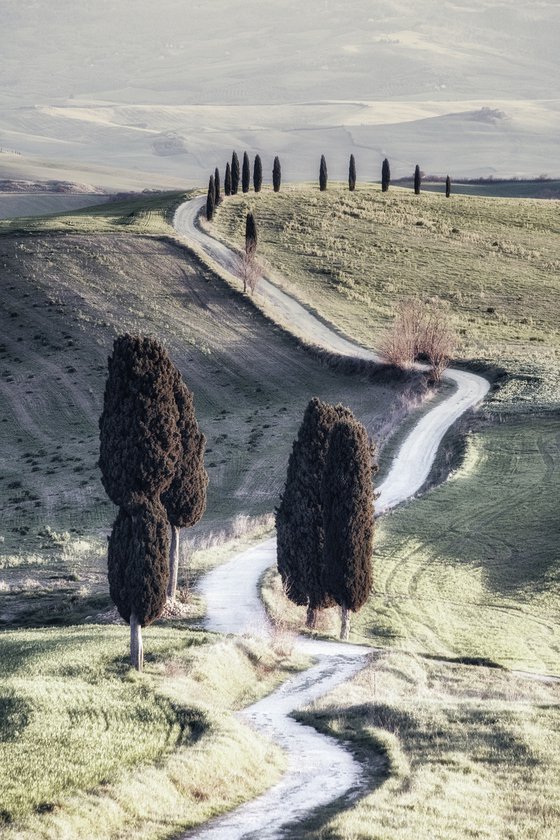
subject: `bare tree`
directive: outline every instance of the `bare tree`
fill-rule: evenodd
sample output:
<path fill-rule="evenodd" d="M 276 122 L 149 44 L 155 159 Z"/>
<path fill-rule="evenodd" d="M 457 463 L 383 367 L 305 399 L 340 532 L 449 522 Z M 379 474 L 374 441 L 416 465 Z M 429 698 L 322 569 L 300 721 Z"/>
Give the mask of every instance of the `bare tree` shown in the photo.
<path fill-rule="evenodd" d="M 432 310 L 423 314 L 421 321 L 421 327 L 417 347 L 417 356 L 422 356 L 426 358 L 430 366 L 433 379 L 439 381 L 448 365 L 451 358 L 456 350 L 457 342 L 457 336 L 446 321 L 446 314 L 440 310 Z"/>
<path fill-rule="evenodd" d="M 243 282 L 243 292 L 253 295 L 256 290 L 261 274 L 261 269 L 256 259 L 254 248 L 249 248 L 242 256 L 239 260 L 238 269 L 239 276 Z"/>
<path fill-rule="evenodd" d="M 416 355 L 418 324 L 418 315 L 416 305 L 411 301 L 403 301 L 398 306 L 393 324 L 385 334 L 380 345 L 380 352 L 387 362 L 403 369 L 408 369 L 413 365 Z"/>

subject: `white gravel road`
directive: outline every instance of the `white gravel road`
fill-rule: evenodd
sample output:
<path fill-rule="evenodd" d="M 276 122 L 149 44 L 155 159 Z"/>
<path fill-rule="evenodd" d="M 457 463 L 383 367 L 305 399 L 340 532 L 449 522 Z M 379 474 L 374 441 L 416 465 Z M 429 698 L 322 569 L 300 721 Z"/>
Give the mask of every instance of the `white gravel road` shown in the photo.
<path fill-rule="evenodd" d="M 288 769 L 281 781 L 260 797 L 194 832 L 182 836 L 210 840 L 251 840 L 286 837 L 284 826 L 309 814 L 315 809 L 359 788 L 362 777 L 360 765 L 340 743 L 288 717 L 292 711 L 327 693 L 338 684 L 351 678 L 364 664 L 372 649 L 349 644 L 298 639 L 297 648 L 314 657 L 316 664 L 262 700 L 239 713 L 252 726 L 277 742 L 288 755 Z M 440 443 L 446 432 L 461 415 L 481 402 L 489 389 L 488 381 L 476 374 L 449 369 L 444 377 L 457 386 L 452 394 L 425 414 L 403 442 L 382 485 L 376 507 L 378 513 L 388 510 L 418 492 L 427 479 Z M 272 539 L 238 555 L 205 576 L 199 587 L 207 603 L 207 628 L 224 633 L 253 633 L 265 635 L 269 632 L 267 619 L 258 594 L 260 575 L 276 561 L 276 541 Z M 259 285 L 259 291 L 279 322 L 315 344 L 342 355 L 380 361 L 375 354 L 343 337 L 264 276 Z M 174 223 L 177 233 L 189 243 L 194 243 L 223 268 L 236 274 L 237 257 L 228 247 L 202 232 L 195 221 L 206 200 L 204 196 L 184 203 L 176 212 Z"/>

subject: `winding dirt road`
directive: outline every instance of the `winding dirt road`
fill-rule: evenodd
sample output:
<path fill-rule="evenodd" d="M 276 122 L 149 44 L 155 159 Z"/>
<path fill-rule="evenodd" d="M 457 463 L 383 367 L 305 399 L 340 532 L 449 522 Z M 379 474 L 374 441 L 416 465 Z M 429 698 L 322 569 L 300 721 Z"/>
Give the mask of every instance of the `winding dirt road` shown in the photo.
<path fill-rule="evenodd" d="M 182 835 L 207 840 L 256 840 L 282 837 L 283 827 L 308 815 L 317 808 L 360 787 L 362 768 L 340 743 L 290 719 L 290 713 L 327 693 L 337 685 L 348 680 L 363 666 L 371 648 L 342 643 L 333 643 L 299 638 L 297 648 L 315 658 L 316 664 L 240 714 L 255 728 L 278 743 L 288 755 L 288 769 L 281 781 L 263 795 L 199 830 Z M 422 417 L 402 444 L 382 485 L 376 508 L 378 513 L 388 510 L 417 493 L 427 479 L 438 448 L 445 433 L 461 415 L 481 402 L 489 389 L 489 382 L 475 374 L 449 369 L 444 377 L 457 387 L 450 396 Z M 268 634 L 270 628 L 258 594 L 259 577 L 276 561 L 276 540 L 272 539 L 236 556 L 204 577 L 199 589 L 207 601 L 206 627 L 219 632 Z M 380 361 L 375 354 L 345 338 L 265 277 L 259 283 L 259 291 L 279 323 L 317 345 L 342 355 Z M 221 267 L 235 274 L 239 259 L 228 247 L 205 234 L 197 225 L 197 217 L 205 202 L 205 196 L 184 203 L 175 213 L 174 228 L 189 244 L 194 244 Z"/>

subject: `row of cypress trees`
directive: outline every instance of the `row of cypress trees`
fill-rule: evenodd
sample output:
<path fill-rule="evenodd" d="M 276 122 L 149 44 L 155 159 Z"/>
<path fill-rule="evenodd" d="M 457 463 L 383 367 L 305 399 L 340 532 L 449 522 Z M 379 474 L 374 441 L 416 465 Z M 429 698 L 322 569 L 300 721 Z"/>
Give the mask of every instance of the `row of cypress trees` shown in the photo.
<path fill-rule="evenodd" d="M 276 515 L 278 569 L 288 598 L 298 605 L 307 606 L 307 625 L 311 628 L 316 626 L 318 610 L 337 605 L 341 607 L 342 623 L 341 638 L 347 638 L 349 631 L 348 613 L 361 608 L 369 596 L 371 588 L 371 560 L 374 522 L 373 461 L 374 451 L 364 427 L 356 419 L 348 408 L 328 404 L 315 397 L 309 402 L 289 459 L 285 488 Z"/>
<path fill-rule="evenodd" d="M 103 410 L 100 419 L 100 451 L 99 462 L 103 485 L 109 497 L 120 508 L 108 544 L 108 572 L 110 595 L 123 619 L 130 624 L 132 665 L 142 671 L 143 653 L 141 628 L 148 625 L 161 615 L 167 599 L 175 598 L 179 553 L 179 528 L 193 526 L 205 511 L 208 476 L 204 467 L 205 438 L 197 425 L 192 395 L 162 344 L 154 338 L 125 334 L 115 340 L 112 354 L 109 358 Z"/>
<path fill-rule="evenodd" d="M 240 167 L 239 159 L 237 153 L 233 151 L 231 162 L 226 163 L 224 178 L 224 192 L 226 196 L 238 194 L 240 184 L 243 193 L 248 193 L 251 185 L 251 168 L 248 153 L 244 151 L 242 166 Z M 214 174 L 210 176 L 208 188 L 206 208 L 206 217 L 209 222 L 213 219 L 214 211 L 221 201 L 220 176 L 219 169 L 215 168 Z M 252 179 L 254 191 L 257 193 L 261 191 L 263 179 L 263 171 L 261 158 L 258 153 L 254 158 Z M 274 159 L 272 174 L 273 188 L 275 192 L 279 192 L 281 187 L 281 165 L 278 155 Z"/>

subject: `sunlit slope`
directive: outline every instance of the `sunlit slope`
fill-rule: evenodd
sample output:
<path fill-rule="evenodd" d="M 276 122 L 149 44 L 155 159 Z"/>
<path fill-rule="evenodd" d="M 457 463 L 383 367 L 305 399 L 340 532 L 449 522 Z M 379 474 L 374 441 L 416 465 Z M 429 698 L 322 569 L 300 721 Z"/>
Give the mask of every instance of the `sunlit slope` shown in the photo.
<path fill-rule="evenodd" d="M 372 347 L 378 345 L 380 330 L 389 323 L 396 304 L 402 299 L 416 298 L 443 306 L 460 337 L 459 357 L 501 364 L 517 376 L 497 398 L 501 408 L 514 402 L 545 406 L 559 401 L 560 302 L 558 273 L 560 268 L 559 203 L 452 195 L 448 201 L 442 194 L 423 193 L 417 197 L 409 190 L 392 188 L 384 195 L 378 188 L 359 186 L 354 194 L 338 184 L 321 193 L 317 186 L 289 186 L 276 195 L 270 190 L 230 198 L 219 208 L 213 228 L 230 242 L 243 242 L 245 213 L 250 209 L 255 213 L 259 235 L 259 252 L 289 283 L 291 290 L 346 332 Z"/>

